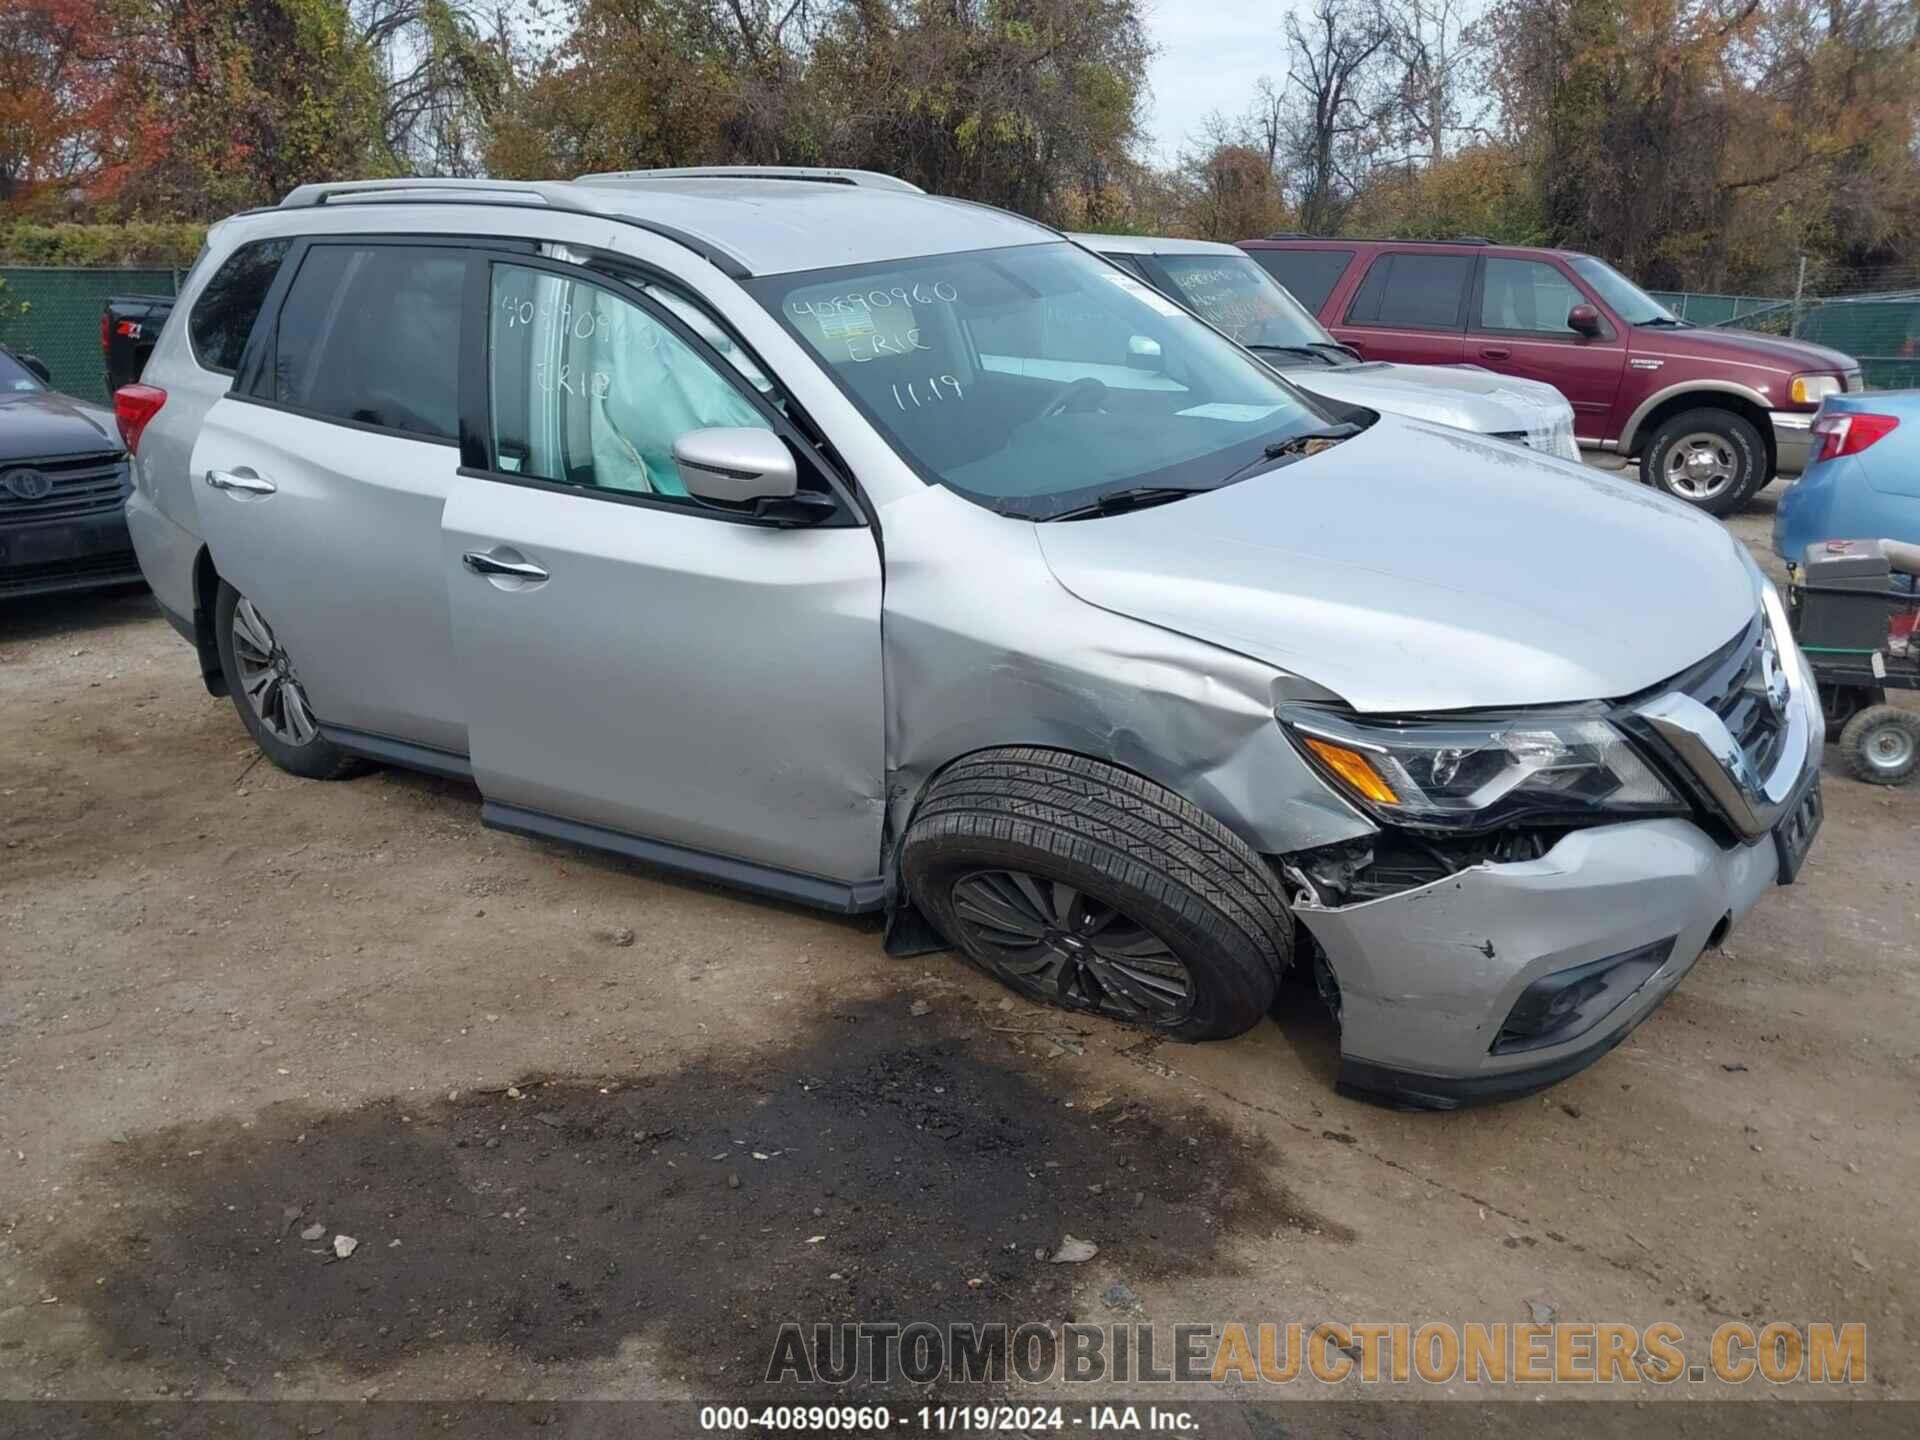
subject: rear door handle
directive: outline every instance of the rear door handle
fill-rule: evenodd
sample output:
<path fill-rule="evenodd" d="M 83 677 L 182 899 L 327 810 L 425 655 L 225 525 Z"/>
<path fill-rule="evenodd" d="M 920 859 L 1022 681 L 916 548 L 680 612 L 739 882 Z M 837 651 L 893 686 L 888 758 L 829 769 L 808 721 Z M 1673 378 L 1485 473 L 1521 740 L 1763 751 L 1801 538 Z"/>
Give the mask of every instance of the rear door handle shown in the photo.
<path fill-rule="evenodd" d="M 1503 347 L 1489 347 L 1481 349 L 1479 353 L 1483 358 L 1494 359 L 1505 359 L 1510 357 L 1511 349 Z"/>
<path fill-rule="evenodd" d="M 211 469 L 206 472 L 205 481 L 208 486 L 217 490 L 262 496 L 277 493 L 277 485 L 269 479 L 256 475 Z"/>
<path fill-rule="evenodd" d="M 506 559 L 487 552 L 471 551 L 462 554 L 463 564 L 474 573 L 487 577 L 515 579 L 536 583 L 548 580 L 551 574 L 539 565 L 523 559 Z"/>

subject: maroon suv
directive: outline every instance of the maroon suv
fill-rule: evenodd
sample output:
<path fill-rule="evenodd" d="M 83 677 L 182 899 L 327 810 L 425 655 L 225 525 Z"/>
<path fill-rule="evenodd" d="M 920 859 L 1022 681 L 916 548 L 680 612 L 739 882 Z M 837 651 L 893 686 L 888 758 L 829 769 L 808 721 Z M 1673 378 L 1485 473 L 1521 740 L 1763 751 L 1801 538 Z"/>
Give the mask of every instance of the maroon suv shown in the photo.
<path fill-rule="evenodd" d="M 1343 342 L 1371 360 L 1470 365 L 1552 383 L 1571 402 L 1579 444 L 1638 457 L 1646 482 L 1718 516 L 1762 488 L 1777 470 L 1798 471 L 1808 455 L 1811 422 L 1824 394 L 1862 388 L 1859 364 L 1845 354 L 1799 341 L 1686 325 L 1601 259 L 1575 252 L 1496 245 L 1478 238 L 1433 243 L 1278 236 L 1241 244 Z"/>

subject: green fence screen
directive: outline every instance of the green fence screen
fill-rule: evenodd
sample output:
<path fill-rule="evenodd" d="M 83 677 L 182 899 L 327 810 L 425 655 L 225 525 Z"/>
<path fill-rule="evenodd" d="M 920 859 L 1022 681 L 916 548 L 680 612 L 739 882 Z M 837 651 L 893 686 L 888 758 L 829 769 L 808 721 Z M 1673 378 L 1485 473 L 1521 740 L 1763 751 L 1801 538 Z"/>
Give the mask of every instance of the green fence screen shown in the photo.
<path fill-rule="evenodd" d="M 1860 360 L 1864 381 L 1872 389 L 1902 389 L 1920 386 L 1920 291 L 1895 295 L 1865 296 L 1826 300 L 1805 311 L 1795 332 L 1797 337 L 1847 353 Z"/>
<path fill-rule="evenodd" d="M 1805 296 L 1797 307 L 1792 299 L 1677 292 L 1648 292 L 1676 314 L 1696 324 L 1799 338 L 1843 352 L 1859 362 L 1866 387 L 1879 390 L 1920 387 L 1920 291 L 1839 296 Z"/>
<path fill-rule="evenodd" d="M 1748 315 L 1785 303 L 1776 297 L 1688 292 L 1649 291 L 1651 296 L 1681 318 L 1693 324 L 1708 327 L 1726 325 Z"/>
<path fill-rule="evenodd" d="M 16 351 L 38 355 L 49 367 L 55 389 L 101 403 L 108 399 L 100 339 L 103 308 L 109 296 L 117 294 L 176 294 L 183 271 L 165 269 L 106 269 L 0 267 L 0 340 Z"/>

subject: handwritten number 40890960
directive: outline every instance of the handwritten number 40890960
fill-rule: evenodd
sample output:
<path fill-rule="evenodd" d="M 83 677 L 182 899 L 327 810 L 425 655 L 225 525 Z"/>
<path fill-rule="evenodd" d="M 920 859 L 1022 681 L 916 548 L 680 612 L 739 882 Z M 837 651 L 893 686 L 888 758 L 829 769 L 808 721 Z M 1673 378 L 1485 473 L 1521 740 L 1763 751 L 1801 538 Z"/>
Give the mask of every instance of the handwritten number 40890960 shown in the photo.
<path fill-rule="evenodd" d="M 926 376 L 924 394 L 920 388 L 921 382 L 894 383 L 890 387 L 898 409 L 905 411 L 948 400 L 963 400 L 964 396 L 961 383 L 954 375 Z"/>

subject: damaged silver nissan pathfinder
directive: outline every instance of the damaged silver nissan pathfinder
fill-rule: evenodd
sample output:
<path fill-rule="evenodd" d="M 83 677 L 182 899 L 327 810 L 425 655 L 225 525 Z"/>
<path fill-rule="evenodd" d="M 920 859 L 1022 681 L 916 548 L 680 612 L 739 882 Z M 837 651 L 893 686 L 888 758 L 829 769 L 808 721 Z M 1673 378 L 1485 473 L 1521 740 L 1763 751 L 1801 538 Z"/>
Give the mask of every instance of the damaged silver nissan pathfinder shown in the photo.
<path fill-rule="evenodd" d="M 1774 591 L 1717 522 L 1632 485 L 1451 428 L 1315 400 L 1137 278 L 1033 222 L 854 171 L 625 173 L 566 184 L 414 181 L 314 186 L 215 228 L 142 377 L 116 399 L 136 478 L 127 520 L 154 594 L 269 758 L 295 775 L 337 779 L 371 760 L 471 778 L 486 822 L 841 911 L 887 910 L 893 949 L 948 942 L 1023 994 L 1194 1040 L 1238 1034 L 1270 1011 L 1288 965 L 1309 966 L 1340 1021 L 1344 1085 L 1422 1105 L 1522 1092 L 1572 1072 L 1630 1032 L 1771 885 L 1791 881 L 1818 826 L 1822 712 Z"/>

